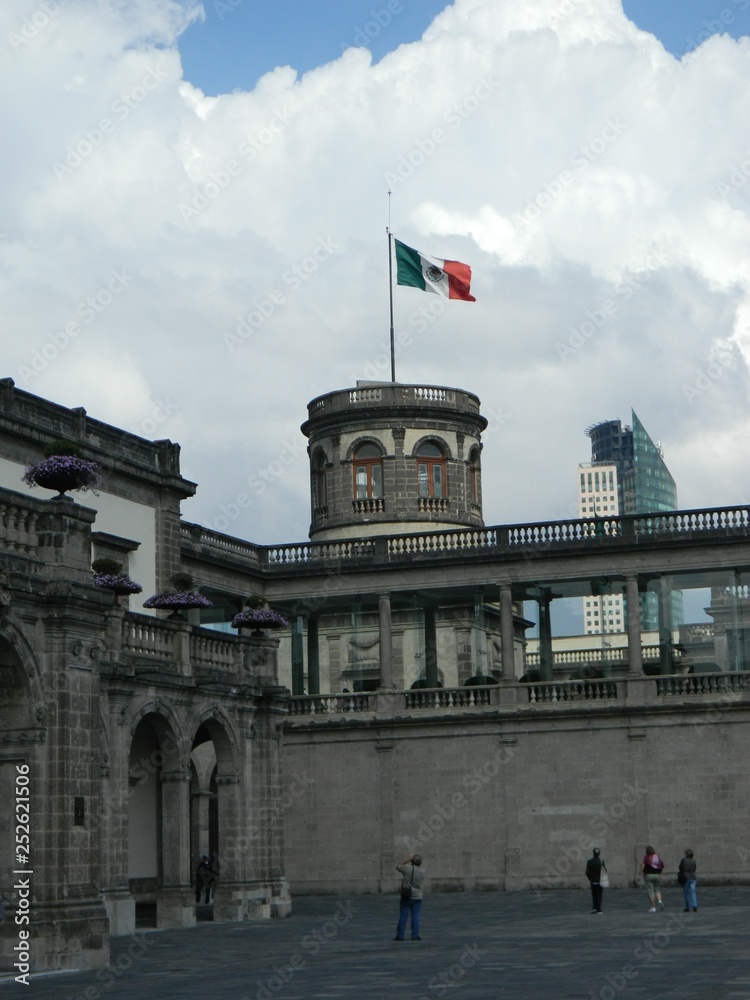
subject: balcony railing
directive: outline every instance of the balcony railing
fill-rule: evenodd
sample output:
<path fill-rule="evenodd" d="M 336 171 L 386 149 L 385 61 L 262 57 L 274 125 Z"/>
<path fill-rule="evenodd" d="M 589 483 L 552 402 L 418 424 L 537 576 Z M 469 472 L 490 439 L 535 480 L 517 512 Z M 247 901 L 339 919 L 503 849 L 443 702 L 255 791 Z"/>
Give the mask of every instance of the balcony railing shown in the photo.
<path fill-rule="evenodd" d="M 528 695 L 528 703 L 533 704 L 549 704 L 565 702 L 596 701 L 616 699 L 618 695 L 617 682 L 609 680 L 588 680 L 586 681 L 534 682 L 525 685 Z"/>
<path fill-rule="evenodd" d="M 250 568 L 262 571 L 336 561 L 341 566 L 348 561 L 367 559 L 380 566 L 400 563 L 416 554 L 435 557 L 531 556 L 552 553 L 566 555 L 590 550 L 629 547 L 661 542 L 689 545 L 698 540 L 718 540 L 750 537 L 750 505 L 634 516 L 630 515 L 601 519 L 592 518 L 476 528 L 452 529 L 429 532 L 421 531 L 332 542 L 305 542 L 274 545 L 256 545 L 213 532 L 198 525 L 183 523 L 182 528 L 184 542 L 214 558 L 220 555 L 244 562 Z M 355 501 L 373 504 L 376 513 L 383 501 Z"/>
<path fill-rule="evenodd" d="M 290 715 L 294 717 L 346 716 L 364 712 L 396 714 L 406 711 L 411 713 L 452 712 L 459 710 L 492 714 L 502 709 L 513 711 L 534 706 L 566 708 L 581 705 L 609 707 L 626 702 L 631 679 L 638 684 L 638 696 L 651 706 L 657 697 L 662 698 L 662 704 L 687 695 L 703 696 L 706 702 L 750 701 L 750 672 L 744 673 L 717 673 L 697 675 L 676 675 L 653 677 L 642 675 L 636 678 L 541 682 L 515 682 L 454 688 L 414 689 L 393 692 L 387 691 L 293 696 L 290 700 Z"/>

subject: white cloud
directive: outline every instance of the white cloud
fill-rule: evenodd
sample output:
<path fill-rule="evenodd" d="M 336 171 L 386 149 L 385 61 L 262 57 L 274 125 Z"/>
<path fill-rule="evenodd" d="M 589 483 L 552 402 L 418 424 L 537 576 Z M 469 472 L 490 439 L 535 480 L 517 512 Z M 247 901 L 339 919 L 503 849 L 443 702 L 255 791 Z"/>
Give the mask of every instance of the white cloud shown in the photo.
<path fill-rule="evenodd" d="M 300 78 L 288 67 L 266 74 L 251 91 L 208 98 L 183 78 L 176 41 L 200 8 L 161 0 L 118 5 L 67 0 L 43 23 L 38 2 L 26 1 L 0 8 L 6 82 L 0 117 L 7 144 L 2 206 L 0 273 L 6 315 L 5 370 L 23 388 L 131 429 L 147 427 L 164 400 L 155 434 L 180 440 L 184 473 L 199 482 L 199 496 L 184 506 L 186 517 L 212 524 L 244 493 L 251 496 L 228 530 L 261 541 L 303 539 L 308 528 L 307 462 L 299 429 L 309 399 L 382 370 L 388 335 L 386 225 L 390 186 L 393 229 L 407 244 L 473 264 L 477 304 L 455 303 L 426 324 L 420 292 L 395 289 L 397 327 L 410 337 L 396 364 L 399 381 L 457 385 L 480 395 L 486 415 L 506 414 L 487 437 L 483 463 L 487 523 L 568 516 L 577 462 L 589 458 L 583 428 L 595 421 L 637 412 L 654 438 L 661 439 L 684 506 L 731 503 L 750 496 L 747 460 L 750 156 L 745 123 L 750 94 L 750 43 L 714 37 L 681 63 L 625 18 L 618 0 L 535 0 L 524 4 L 459 0 L 437 18 L 420 42 L 402 46 L 373 67 L 369 53 L 357 48 Z"/>

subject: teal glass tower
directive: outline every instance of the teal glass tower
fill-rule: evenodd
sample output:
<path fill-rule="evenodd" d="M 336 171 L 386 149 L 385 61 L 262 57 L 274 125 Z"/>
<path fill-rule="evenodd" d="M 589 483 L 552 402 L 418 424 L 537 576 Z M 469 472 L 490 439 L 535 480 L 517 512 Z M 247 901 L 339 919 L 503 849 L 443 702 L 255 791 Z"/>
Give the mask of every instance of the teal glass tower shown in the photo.
<path fill-rule="evenodd" d="M 665 463 L 661 448 L 653 441 L 635 412 L 631 410 L 632 425 L 623 427 L 620 420 L 608 420 L 590 427 L 585 431 L 591 440 L 592 464 L 607 463 L 617 466 L 617 475 L 619 510 L 626 515 L 637 515 L 677 510 L 677 491 L 675 482 Z M 662 611 L 662 620 L 660 624 L 657 597 L 653 592 L 641 595 L 641 625 L 644 630 L 668 629 L 680 624 L 683 620 L 682 595 L 679 591 L 673 591 L 667 608 Z M 665 623 L 664 618 L 672 619 Z"/>

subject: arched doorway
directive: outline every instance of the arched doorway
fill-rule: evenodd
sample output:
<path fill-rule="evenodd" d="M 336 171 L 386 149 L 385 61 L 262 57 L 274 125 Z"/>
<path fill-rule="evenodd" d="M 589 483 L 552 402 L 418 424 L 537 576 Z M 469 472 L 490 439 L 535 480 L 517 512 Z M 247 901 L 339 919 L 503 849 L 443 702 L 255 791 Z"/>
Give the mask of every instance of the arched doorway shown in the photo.
<path fill-rule="evenodd" d="M 33 772 L 32 754 L 35 734 L 29 680 L 26 671 L 13 645 L 5 639 L 0 638 L 0 731 L 14 749 L 0 753 L 0 802 L 5 807 L 0 810 L 0 893 L 6 909 L 5 921 L 2 927 L 5 932 L 0 935 L 0 970 L 11 971 L 17 957 L 13 954 L 12 945 L 17 943 L 17 931 L 11 915 L 14 883 L 18 877 L 12 873 L 20 866 L 16 861 L 14 848 L 16 841 L 16 811 L 11 806 L 21 788 L 28 789 L 33 796 L 37 774 Z M 30 848 L 28 858 L 32 860 L 33 843 L 23 845 Z"/>
<path fill-rule="evenodd" d="M 128 776 L 128 876 L 130 891 L 136 905 L 136 922 L 141 925 L 178 926 L 192 922 L 188 893 L 189 876 L 187 827 L 188 811 L 187 785 L 189 773 L 181 764 L 178 741 L 168 720 L 155 711 L 142 717 L 134 730 L 130 746 Z"/>
<path fill-rule="evenodd" d="M 194 737 L 190 757 L 190 822 L 192 875 L 198 904 L 198 881 L 196 870 L 202 855 L 208 855 L 212 868 L 219 873 L 218 893 L 209 893 L 210 904 L 206 904 L 205 890 L 201 895 L 197 911 L 197 919 L 210 919 L 218 914 L 227 915 L 232 886 L 242 878 L 243 859 L 249 845 L 238 842 L 238 827 L 240 812 L 240 783 L 231 741 L 225 724 L 212 717 L 200 722 Z"/>

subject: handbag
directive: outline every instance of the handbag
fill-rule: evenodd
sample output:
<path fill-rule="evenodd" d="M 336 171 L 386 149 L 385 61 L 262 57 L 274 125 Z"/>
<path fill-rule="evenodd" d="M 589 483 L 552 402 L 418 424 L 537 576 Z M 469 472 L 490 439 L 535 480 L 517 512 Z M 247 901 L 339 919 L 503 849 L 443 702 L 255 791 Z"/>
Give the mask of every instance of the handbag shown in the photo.
<path fill-rule="evenodd" d="M 677 875 L 677 880 L 679 885 L 684 886 L 687 882 L 687 877 L 684 871 L 680 869 Z"/>
<path fill-rule="evenodd" d="M 608 874 L 606 869 L 602 864 L 602 869 L 600 874 L 599 883 L 602 888 L 609 888 L 609 879 Z"/>
<path fill-rule="evenodd" d="M 402 885 L 400 892 L 400 897 L 402 901 L 407 902 L 411 901 L 412 894 L 413 880 L 414 870 L 412 865 L 412 871 L 410 881 L 408 885 Z"/>

